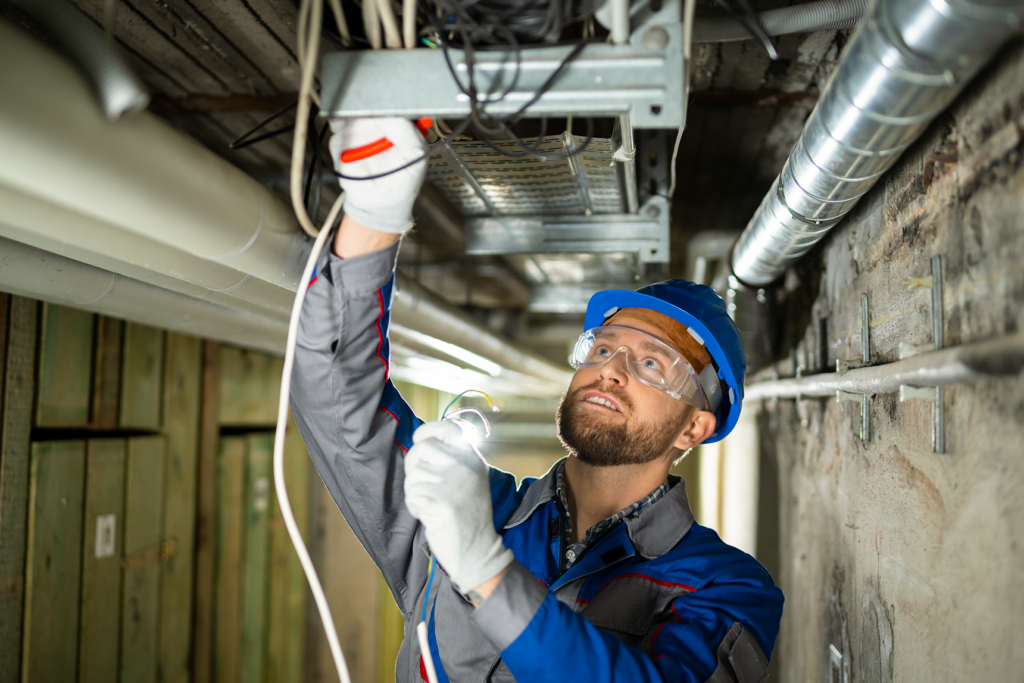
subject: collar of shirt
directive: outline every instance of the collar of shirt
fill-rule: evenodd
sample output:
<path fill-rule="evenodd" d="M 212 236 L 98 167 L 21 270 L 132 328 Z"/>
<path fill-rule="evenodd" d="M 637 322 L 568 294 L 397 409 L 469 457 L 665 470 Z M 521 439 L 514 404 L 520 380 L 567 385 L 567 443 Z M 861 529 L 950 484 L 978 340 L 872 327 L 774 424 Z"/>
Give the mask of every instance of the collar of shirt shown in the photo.
<path fill-rule="evenodd" d="M 574 544 L 570 544 L 573 530 L 573 524 L 569 510 L 566 494 L 567 489 L 565 484 L 564 461 L 558 465 L 556 472 L 556 493 L 565 513 L 565 522 L 563 526 L 563 538 L 565 550 L 563 560 L 563 571 L 571 567 L 589 546 L 624 519 L 638 516 L 665 495 L 669 488 L 669 484 L 667 480 L 656 489 L 631 505 L 611 515 L 588 529 L 583 539 Z"/>

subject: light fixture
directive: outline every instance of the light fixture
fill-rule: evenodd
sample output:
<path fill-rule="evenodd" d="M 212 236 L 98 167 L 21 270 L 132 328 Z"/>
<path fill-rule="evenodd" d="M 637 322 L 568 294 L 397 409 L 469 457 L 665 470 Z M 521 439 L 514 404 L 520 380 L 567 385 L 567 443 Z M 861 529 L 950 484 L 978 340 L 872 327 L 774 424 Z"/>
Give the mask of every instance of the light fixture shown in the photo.
<path fill-rule="evenodd" d="M 440 352 L 487 372 L 491 377 L 498 377 L 502 372 L 502 366 L 481 356 L 456 345 L 399 325 L 392 324 L 391 329 L 392 333 L 405 338 L 413 342 Z M 453 364 L 447 364 L 454 368 L 462 370 Z"/>

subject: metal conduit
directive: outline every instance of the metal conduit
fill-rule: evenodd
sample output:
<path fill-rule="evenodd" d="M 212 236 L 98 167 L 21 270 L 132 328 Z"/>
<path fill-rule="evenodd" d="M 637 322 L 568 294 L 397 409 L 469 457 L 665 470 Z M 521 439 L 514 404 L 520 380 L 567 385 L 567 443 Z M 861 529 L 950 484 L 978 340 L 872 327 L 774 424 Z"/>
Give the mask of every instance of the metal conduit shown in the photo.
<path fill-rule="evenodd" d="M 851 40 L 782 171 L 732 250 L 731 269 L 741 285 L 756 287 L 772 283 L 847 214 L 1005 42 L 1021 29 L 1024 7 L 1019 0 L 877 0 Z"/>
<path fill-rule="evenodd" d="M 900 391 L 900 386 L 931 387 L 1016 375 L 1024 369 L 1024 332 L 1001 338 L 973 343 L 926 353 L 888 364 L 849 370 L 844 373 L 827 373 L 796 378 L 753 383 L 745 387 L 745 399 L 816 397 L 834 397 L 838 391 L 867 395 Z"/>
<path fill-rule="evenodd" d="M 0 20 L 0 63 L 19 65 L 17 69 L 0 69 L 0 91 L 5 95 L 0 111 L 0 202 L 3 209 L 0 237 L 46 254 L 93 280 L 118 276 L 115 291 L 134 287 L 133 301 L 145 300 L 144 292 L 151 294 L 151 304 L 142 307 L 116 296 L 102 312 L 169 328 L 151 316 L 167 301 L 169 309 L 207 321 L 189 333 L 214 337 L 219 335 L 208 314 L 224 308 L 224 321 L 258 318 L 265 331 L 288 321 L 292 298 L 310 248 L 288 204 L 241 171 L 145 112 L 113 125 L 102 116 L 82 78 L 68 63 L 21 31 Z M 462 347 L 506 367 L 550 383 L 566 381 L 567 369 L 518 347 L 412 281 L 400 277 L 393 317 L 396 323 Z M 89 308 L 73 290 L 89 280 L 68 280 L 58 287 L 44 268 L 38 278 L 23 268 L 17 278 L 0 287 L 23 295 Z M 244 334 L 231 341 L 247 347 L 266 348 Z M 0 251 L 6 257 L 6 240 Z"/>

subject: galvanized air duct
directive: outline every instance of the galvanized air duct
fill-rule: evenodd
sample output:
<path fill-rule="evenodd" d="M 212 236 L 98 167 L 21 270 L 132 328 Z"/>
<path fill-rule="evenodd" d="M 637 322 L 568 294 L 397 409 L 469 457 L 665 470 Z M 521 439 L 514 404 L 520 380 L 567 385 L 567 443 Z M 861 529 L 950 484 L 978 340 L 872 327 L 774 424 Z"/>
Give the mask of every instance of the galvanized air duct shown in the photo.
<path fill-rule="evenodd" d="M 868 0 L 815 0 L 811 2 L 760 12 L 759 16 L 766 32 L 772 36 L 854 28 L 867 10 Z M 751 39 L 750 33 L 731 17 L 723 12 L 722 16 L 695 16 L 692 37 L 693 43 L 705 43 L 739 41 Z"/>
<path fill-rule="evenodd" d="M 244 173 L 145 112 L 113 125 L 103 117 L 80 75 L 60 57 L 10 25 L 0 21 L 0 62 L 19 66 L 0 70 L 0 167 L 0 237 L 70 259 L 71 267 L 88 266 L 107 272 L 89 278 L 120 276 L 115 291 L 129 278 L 153 290 L 149 313 L 123 301 L 102 312 L 171 328 L 151 317 L 169 300 L 182 307 L 193 301 L 199 320 L 214 303 L 240 317 L 261 319 L 264 331 L 287 321 L 293 295 L 310 248 L 287 204 Z M 394 322 L 457 345 L 508 368 L 549 382 L 564 380 L 566 369 L 519 348 L 452 306 L 405 281 L 400 280 Z M 3 289 L 54 301 L 59 289 L 46 279 L 20 275 Z M 82 284 L 66 284 L 65 303 L 87 308 L 93 294 L 73 291 Z M 216 328 L 200 326 L 193 334 L 217 337 Z M 242 334 L 236 344 L 262 348 Z"/>
<path fill-rule="evenodd" d="M 787 162 L 732 251 L 731 269 L 741 284 L 756 288 L 773 282 L 848 213 L 1006 41 L 1020 29 L 1024 11 L 1020 0 L 878 0 L 852 39 Z"/>

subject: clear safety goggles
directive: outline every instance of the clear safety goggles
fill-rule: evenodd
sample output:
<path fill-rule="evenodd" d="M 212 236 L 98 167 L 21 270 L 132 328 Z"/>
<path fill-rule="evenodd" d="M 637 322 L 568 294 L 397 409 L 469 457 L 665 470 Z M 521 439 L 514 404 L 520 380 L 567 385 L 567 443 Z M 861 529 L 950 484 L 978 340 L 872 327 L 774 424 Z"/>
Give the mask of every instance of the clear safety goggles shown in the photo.
<path fill-rule="evenodd" d="M 580 336 L 568 361 L 576 369 L 583 367 L 600 367 L 608 363 L 620 352 L 625 354 L 627 368 L 631 376 L 643 383 L 697 408 L 708 410 L 708 402 L 694 369 L 677 350 L 651 335 L 633 328 L 611 325 L 607 325 L 586 331 Z"/>

